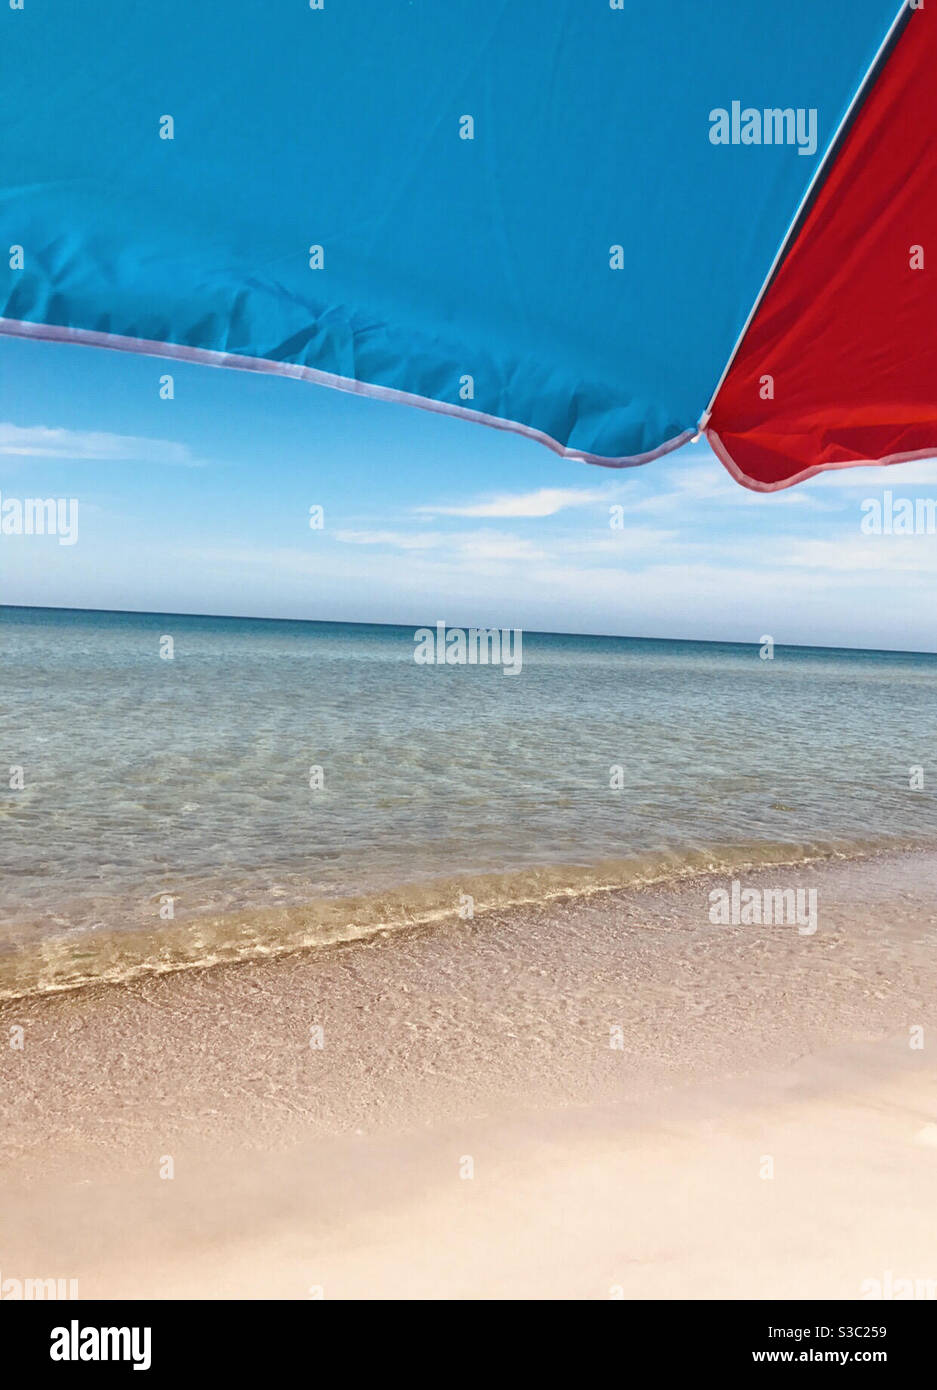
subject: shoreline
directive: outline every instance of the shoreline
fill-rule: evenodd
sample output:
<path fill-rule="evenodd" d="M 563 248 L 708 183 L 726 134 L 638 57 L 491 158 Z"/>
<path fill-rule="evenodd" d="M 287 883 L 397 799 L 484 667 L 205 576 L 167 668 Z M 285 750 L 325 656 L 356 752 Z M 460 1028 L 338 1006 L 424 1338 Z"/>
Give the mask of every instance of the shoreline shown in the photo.
<path fill-rule="evenodd" d="M 26 919 L 12 925 L 14 938 L 0 954 L 0 1005 L 105 984 L 120 984 L 177 971 L 280 958 L 300 952 L 320 950 L 388 934 L 529 909 L 538 910 L 598 897 L 743 874 L 749 876 L 773 869 L 795 871 L 816 865 L 867 861 L 885 856 L 937 853 L 935 845 L 854 841 L 804 845 L 764 841 L 756 843 L 642 853 L 590 863 L 554 863 L 512 871 L 429 877 L 354 895 L 322 896 L 288 905 L 188 912 L 168 925 L 94 930 L 74 929 L 34 936 L 35 924 Z M 115 903 L 108 910 L 118 916 L 122 905 Z M 164 899 L 158 894 L 153 900 L 155 912 Z"/>
<path fill-rule="evenodd" d="M 713 926 L 708 917 L 709 877 L 388 933 L 320 950 L 190 970 L 4 1003 L 0 1021 L 24 1028 L 23 1051 L 2 1050 L 3 1125 L 0 1141 L 0 1270 L 4 1276 L 78 1277 L 81 1296 L 318 1297 L 473 1297 L 657 1297 L 848 1297 L 889 1269 L 902 1278 L 933 1279 L 925 1236 L 937 1207 L 937 1112 L 929 1041 L 937 1024 L 937 856 L 918 853 L 800 866 L 795 881 L 819 891 L 820 929 L 809 938 L 788 927 Z M 745 881 L 773 887 L 777 874 L 765 869 Z M 774 1178 L 759 1175 L 764 1156 L 774 1159 Z M 159 1176 L 164 1159 L 173 1159 L 173 1180 Z M 926 1045 L 908 1043 L 919 1027 Z"/>

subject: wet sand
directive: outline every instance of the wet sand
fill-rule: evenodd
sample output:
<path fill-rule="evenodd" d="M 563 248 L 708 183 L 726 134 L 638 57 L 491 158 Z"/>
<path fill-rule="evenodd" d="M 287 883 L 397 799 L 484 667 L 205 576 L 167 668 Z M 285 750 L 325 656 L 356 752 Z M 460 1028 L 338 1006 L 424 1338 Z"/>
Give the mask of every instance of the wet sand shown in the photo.
<path fill-rule="evenodd" d="M 1 1036 L 23 1027 L 23 1051 L 4 1046 L 0 1066 L 0 1278 L 78 1278 L 80 1296 L 433 1297 L 859 1297 L 891 1278 L 937 1280 L 937 1071 L 931 1058 L 937 1022 L 937 857 L 915 854 L 745 874 L 744 887 L 817 887 L 820 928 L 809 937 L 788 926 L 714 926 L 709 919 L 710 878 L 514 910 L 282 957 L 157 976 L 4 1004 Z"/>

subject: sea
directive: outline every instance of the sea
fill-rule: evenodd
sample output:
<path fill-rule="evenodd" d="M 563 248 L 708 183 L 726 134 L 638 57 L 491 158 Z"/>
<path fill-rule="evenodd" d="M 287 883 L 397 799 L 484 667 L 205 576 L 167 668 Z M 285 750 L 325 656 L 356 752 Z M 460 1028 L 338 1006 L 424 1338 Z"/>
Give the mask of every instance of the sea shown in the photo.
<path fill-rule="evenodd" d="M 524 632 L 521 667 L 417 662 L 416 627 L 59 609 L 0 607 L 0 999 L 163 971 L 334 945 L 368 935 L 707 872 L 727 873 L 937 844 L 937 655 L 857 650 L 660 640 Z"/>

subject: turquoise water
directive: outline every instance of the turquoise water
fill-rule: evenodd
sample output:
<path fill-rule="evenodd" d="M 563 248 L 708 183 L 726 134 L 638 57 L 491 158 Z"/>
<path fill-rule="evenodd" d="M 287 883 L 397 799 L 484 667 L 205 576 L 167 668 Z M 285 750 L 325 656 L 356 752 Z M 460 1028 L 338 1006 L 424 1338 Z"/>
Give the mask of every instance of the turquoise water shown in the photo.
<path fill-rule="evenodd" d="M 35 942 L 66 934 L 166 927 L 157 910 L 163 894 L 174 897 L 174 921 L 204 913 L 273 908 L 491 875 L 509 875 L 536 896 L 544 870 L 601 868 L 603 878 L 661 857 L 676 868 L 693 859 L 803 857 L 820 851 L 937 840 L 937 767 L 928 766 L 937 733 L 937 656 L 777 647 L 774 661 L 759 660 L 758 646 L 524 634 L 522 672 L 510 677 L 498 667 L 417 665 L 413 628 L 7 608 L 1 610 L 0 768 L 23 766 L 23 790 L 0 783 L 0 942 Z M 924 790 L 908 787 L 913 765 L 925 767 Z M 163 635 L 174 638 L 174 660 L 159 658 Z M 309 788 L 312 766 L 322 767 L 324 787 Z M 621 788 L 609 787 L 614 766 L 621 767 Z"/>

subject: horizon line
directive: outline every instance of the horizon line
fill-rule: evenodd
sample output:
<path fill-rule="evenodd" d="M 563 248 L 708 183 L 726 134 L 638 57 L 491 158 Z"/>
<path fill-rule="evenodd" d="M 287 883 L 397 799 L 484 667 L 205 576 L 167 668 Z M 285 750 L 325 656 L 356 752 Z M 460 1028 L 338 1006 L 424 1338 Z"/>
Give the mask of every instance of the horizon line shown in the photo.
<path fill-rule="evenodd" d="M 406 629 L 435 626 L 442 619 L 419 623 L 283 617 L 174 611 L 161 609 L 151 610 L 72 607 L 64 605 L 15 604 L 0 602 L 0 614 L 4 609 L 54 613 L 59 612 L 126 616 L 186 618 L 201 618 L 215 621 L 288 623 L 308 626 L 313 625 L 379 627 Z M 761 639 L 748 642 L 735 639 L 663 637 L 587 632 L 575 632 L 527 628 L 513 629 L 532 636 L 584 638 L 613 641 L 644 641 L 682 644 L 748 647 L 761 646 Z M 937 656 L 937 652 L 906 648 L 887 648 L 782 642 L 775 640 L 773 646 L 801 651 L 856 652 L 885 655 Z M 486 627 L 506 630 L 499 624 L 490 624 Z"/>

